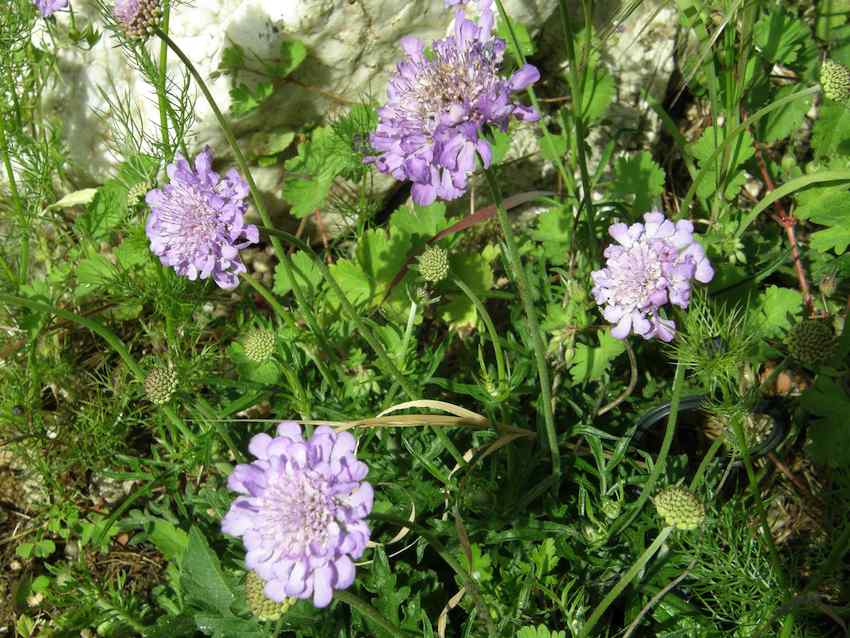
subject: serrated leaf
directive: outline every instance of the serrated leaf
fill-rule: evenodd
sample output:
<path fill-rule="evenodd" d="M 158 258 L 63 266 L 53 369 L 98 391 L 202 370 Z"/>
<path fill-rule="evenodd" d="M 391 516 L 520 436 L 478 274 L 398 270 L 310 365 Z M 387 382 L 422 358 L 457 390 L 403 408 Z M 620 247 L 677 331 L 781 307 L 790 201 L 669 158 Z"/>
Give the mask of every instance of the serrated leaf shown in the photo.
<path fill-rule="evenodd" d="M 398 587 L 396 578 L 391 569 L 385 552 L 382 547 L 377 547 L 373 554 L 373 560 L 369 575 L 364 584 L 366 588 L 377 596 L 370 602 L 380 612 L 382 616 L 396 626 L 401 625 L 401 610 L 403 602 L 407 599 L 410 593 L 410 587 Z M 372 629 L 375 637 L 386 638 L 395 638 L 381 628 L 374 625 L 364 618 Z"/>
<path fill-rule="evenodd" d="M 623 200 L 630 204 L 635 215 L 639 215 L 647 211 L 652 207 L 653 201 L 663 193 L 665 178 L 664 172 L 654 161 L 649 152 L 644 151 L 630 156 L 618 158 L 615 164 L 611 193 L 614 198 Z"/>
<path fill-rule="evenodd" d="M 569 234 L 571 230 L 571 212 L 567 207 L 550 209 L 540 214 L 536 221 L 536 226 L 530 235 L 534 240 L 541 242 L 544 255 L 551 264 L 564 264 L 567 259 L 567 248 L 569 244 Z"/>
<path fill-rule="evenodd" d="M 128 269 L 147 263 L 150 256 L 149 240 L 143 235 L 136 235 L 125 238 L 119 246 L 115 250 L 115 255 L 119 263 L 123 268 Z"/>
<path fill-rule="evenodd" d="M 553 162 L 557 162 L 566 154 L 567 148 L 567 137 L 563 134 L 557 134 L 551 133 L 540 138 L 539 141 L 542 157 L 548 161 Z"/>
<path fill-rule="evenodd" d="M 428 206 L 424 207 L 416 205 L 410 205 L 397 209 L 390 218 L 390 231 L 392 236 L 399 232 L 407 234 L 414 245 L 432 237 L 449 225 L 446 219 L 446 211 L 445 204 L 441 202 L 436 202 Z"/>
<path fill-rule="evenodd" d="M 75 272 L 78 285 L 75 294 L 81 296 L 91 293 L 96 289 L 107 285 L 113 278 L 115 271 L 113 264 L 105 257 L 101 255 L 96 255 L 83 259 L 79 264 Z"/>
<path fill-rule="evenodd" d="M 785 12 L 780 6 L 776 6 L 771 13 L 762 17 L 756 24 L 753 31 L 754 42 L 761 52 L 764 58 L 771 62 L 781 64 L 791 64 L 797 60 L 799 50 L 810 36 L 808 26 L 800 20 L 794 18 Z"/>
<path fill-rule="evenodd" d="M 274 92 L 274 88 L 271 82 L 259 82 L 252 90 L 247 84 L 242 83 L 231 88 L 229 93 L 231 99 L 230 112 L 237 117 L 246 115 L 254 111 L 262 105 L 266 100 L 272 96 Z"/>
<path fill-rule="evenodd" d="M 626 350 L 623 341 L 611 336 L 609 331 L 601 331 L 598 333 L 599 347 L 593 347 L 581 343 L 576 345 L 576 351 L 570 371 L 574 383 L 579 383 L 601 379 L 612 361 Z"/>
<path fill-rule="evenodd" d="M 850 244 L 850 209 L 844 208 L 833 208 L 810 216 L 809 220 L 829 228 L 813 233 L 810 238 L 810 248 L 820 252 L 827 252 L 831 250 L 839 255 L 845 252 Z"/>
<path fill-rule="evenodd" d="M 283 191 L 284 199 L 292 205 L 291 215 L 301 218 L 311 214 L 323 205 L 335 177 L 345 169 L 345 158 L 335 150 L 335 142 L 333 130 L 328 127 L 320 127 L 314 130 L 310 140 L 298 145 L 298 156 L 286 161 L 287 176 Z"/>
<path fill-rule="evenodd" d="M 277 384 L 280 380 L 281 376 L 281 372 L 277 364 L 273 361 L 266 361 L 258 364 L 254 363 L 247 370 L 247 376 L 250 381 L 269 386 Z"/>
<path fill-rule="evenodd" d="M 371 300 L 375 293 L 374 286 L 365 272 L 357 263 L 349 259 L 342 259 L 330 266 L 331 273 L 345 294 L 347 299 L 354 305 L 358 305 Z M 336 293 L 332 293 L 332 297 L 336 297 Z"/>
<path fill-rule="evenodd" d="M 300 250 L 289 257 L 296 280 L 310 299 L 315 295 L 322 280 L 321 270 L 312 257 Z M 292 289 L 292 285 L 281 265 L 277 264 L 275 270 L 274 291 L 277 295 L 284 296 Z"/>
<path fill-rule="evenodd" d="M 494 280 L 491 263 L 498 253 L 498 248 L 492 245 L 487 245 L 481 253 L 450 254 L 450 271 L 452 275 L 459 278 L 480 298 L 493 287 Z M 477 312 L 473 303 L 463 292 L 458 291 L 450 300 L 441 307 L 441 318 L 455 328 L 471 327 L 475 325 L 477 320 Z"/>
<path fill-rule="evenodd" d="M 698 140 L 691 145 L 690 149 L 694 157 L 702 163 L 707 162 L 718 147 L 725 142 L 726 132 L 722 129 L 711 125 L 703 133 Z M 753 139 L 751 133 L 745 132 L 738 135 L 736 141 L 731 144 L 728 150 L 729 154 L 729 166 L 733 168 L 739 166 L 754 156 Z M 722 153 L 716 160 L 719 165 Z"/>
<path fill-rule="evenodd" d="M 230 608 L 234 600 L 234 596 L 222 572 L 219 560 L 198 528 L 193 526 L 190 531 L 188 543 L 181 562 L 181 588 L 187 600 L 202 609 L 209 609 L 216 610 L 221 615 L 230 615 Z"/>
<path fill-rule="evenodd" d="M 161 616 L 155 624 L 146 628 L 144 634 L 144 638 L 187 638 L 195 635 L 197 628 L 193 617 L 188 614 L 183 614 L 176 616 Z"/>
<path fill-rule="evenodd" d="M 809 453 L 818 463 L 835 468 L 842 468 L 850 466 L 850 424 L 846 418 L 850 411 L 850 398 L 840 385 L 825 375 L 818 375 L 814 386 L 804 392 L 799 404 L 812 418 L 807 431 L 811 441 L 807 449 Z"/>
<path fill-rule="evenodd" d="M 116 180 L 109 180 L 104 185 L 97 189 L 97 193 L 85 212 L 76 219 L 75 226 L 84 236 L 94 240 L 100 240 L 123 221 L 127 212 L 127 188 Z"/>
<path fill-rule="evenodd" d="M 516 638 L 566 638 L 566 632 L 557 630 L 551 631 L 544 625 L 541 624 L 536 627 L 532 625 L 522 627 L 516 634 Z"/>
<path fill-rule="evenodd" d="M 280 51 L 280 61 L 272 67 L 273 73 L 280 78 L 285 78 L 295 71 L 306 59 L 308 52 L 306 46 L 301 42 L 297 40 L 286 40 L 281 42 Z"/>
<path fill-rule="evenodd" d="M 800 128 L 807 113 L 811 107 L 813 96 L 806 96 L 805 98 L 797 99 L 770 113 L 759 122 L 760 138 L 769 144 L 787 137 Z M 774 102 L 784 98 L 797 91 L 797 86 L 787 86 L 781 88 L 774 97 Z"/>
<path fill-rule="evenodd" d="M 756 325 L 763 335 L 767 337 L 774 337 L 782 335 L 790 328 L 792 323 L 802 310 L 802 295 L 796 290 L 780 287 L 773 285 L 760 294 L 755 305 L 755 313 L 757 317 Z"/>
<path fill-rule="evenodd" d="M 177 527 L 165 519 L 155 518 L 153 521 L 153 527 L 148 537 L 151 543 L 154 544 L 164 557 L 170 561 L 179 562 L 184 554 L 188 546 L 189 538 L 185 531 Z"/>
<path fill-rule="evenodd" d="M 811 144 L 815 152 L 815 158 L 829 158 L 839 155 L 845 156 L 850 155 L 850 110 L 845 105 L 833 102 L 827 102 L 821 105 L 818 115 L 813 127 Z"/>

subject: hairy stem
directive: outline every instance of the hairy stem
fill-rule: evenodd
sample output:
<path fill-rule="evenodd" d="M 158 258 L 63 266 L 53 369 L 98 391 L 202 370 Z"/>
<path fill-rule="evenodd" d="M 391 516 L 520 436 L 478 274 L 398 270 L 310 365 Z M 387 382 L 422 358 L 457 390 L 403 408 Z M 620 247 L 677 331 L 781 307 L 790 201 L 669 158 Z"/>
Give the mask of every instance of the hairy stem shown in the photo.
<path fill-rule="evenodd" d="M 504 206 L 498 184 L 490 169 L 485 169 L 484 174 L 491 189 L 497 210 L 498 220 L 505 238 L 507 257 L 514 275 L 525 311 L 529 334 L 535 356 L 542 397 L 545 427 L 552 465 L 553 476 L 557 478 L 553 488 L 557 492 L 561 475 L 561 463 L 551 398 L 551 384 L 544 344 L 534 305 L 533 291 L 522 263 L 507 211 Z"/>

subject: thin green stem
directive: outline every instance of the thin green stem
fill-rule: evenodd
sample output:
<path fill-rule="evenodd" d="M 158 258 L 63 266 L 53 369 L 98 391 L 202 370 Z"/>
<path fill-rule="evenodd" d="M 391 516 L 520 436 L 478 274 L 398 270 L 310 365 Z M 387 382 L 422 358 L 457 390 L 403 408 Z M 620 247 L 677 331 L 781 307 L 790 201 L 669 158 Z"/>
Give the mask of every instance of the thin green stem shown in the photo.
<path fill-rule="evenodd" d="M 237 163 L 249 187 L 255 207 L 264 225 L 268 228 L 274 227 L 271 218 L 254 180 L 246 159 L 236 139 L 231 126 L 219 108 L 204 80 L 188 57 L 161 29 L 157 29 L 156 33 L 178 57 L 185 66 L 205 97 L 219 124 Z M 271 243 L 285 276 L 290 283 L 299 308 L 322 348 L 330 354 L 332 351 L 305 297 L 300 285 L 294 276 L 292 262 L 277 237 L 271 236 Z"/>
<path fill-rule="evenodd" d="M 631 582 L 655 554 L 673 530 L 673 527 L 665 527 L 658 535 L 653 542 L 641 555 L 595 608 L 579 633 L 579 638 L 586 638 L 590 633 L 605 611 Z"/>
<path fill-rule="evenodd" d="M 168 102 L 166 92 L 168 44 L 163 40 L 160 42 L 159 65 L 159 75 L 156 90 L 157 90 L 159 106 L 160 128 L 163 148 L 166 158 L 170 161 L 173 153 L 170 141 L 168 122 Z M 162 32 L 166 34 L 169 32 L 170 14 L 170 0 L 164 0 L 162 4 L 162 13 L 161 26 Z"/>
<path fill-rule="evenodd" d="M 659 476 L 663 472 L 666 465 L 666 461 L 675 433 L 679 404 L 684 382 L 684 366 L 677 364 L 672 390 L 671 408 L 668 418 L 665 433 L 659 453 L 656 459 L 651 472 L 637 501 L 630 511 L 615 521 L 611 527 L 609 534 L 612 537 L 627 527 L 640 512 L 643 506 L 651 495 Z"/>
<path fill-rule="evenodd" d="M 292 330 L 296 330 L 297 327 L 292 317 L 290 312 L 285 309 L 277 300 L 272 293 L 261 282 L 248 272 L 244 272 L 241 276 L 269 305 L 278 317 Z"/>
<path fill-rule="evenodd" d="M 0 151 L 7 177 L 10 194 L 15 211 L 19 217 L 19 223 L 23 223 L 24 219 L 24 210 L 23 203 L 20 197 L 14 172 L 11 161 L 5 125 L 5 118 L 0 117 Z M 26 281 L 27 277 L 29 256 L 28 245 L 29 241 L 28 234 L 28 228 L 22 233 L 21 244 L 21 248 L 17 280 L 19 285 L 23 285 Z M 4 270 L 11 270 L 4 258 L 3 263 L 5 267 Z"/>
<path fill-rule="evenodd" d="M 588 243 L 592 252 L 591 256 L 595 257 L 596 249 L 596 240 L 593 229 L 593 216 L 592 189 L 585 149 L 585 141 L 584 116 L 582 112 L 584 91 L 583 87 L 584 83 L 580 73 L 579 64 L 574 45 L 574 34 L 571 20 L 565 0 L 560 0 L 560 14 L 570 69 L 570 90 L 573 118 L 576 134 L 576 149 L 582 185 L 581 208 L 584 210 L 588 236 Z"/>
<path fill-rule="evenodd" d="M 376 609 L 359 597 L 347 590 L 338 590 L 334 592 L 334 598 L 339 601 L 344 603 L 382 629 L 394 637 L 399 636 L 414 636 L 411 632 L 405 631 L 392 623 L 382 615 Z"/>
<path fill-rule="evenodd" d="M 505 238 L 507 257 L 514 274 L 525 311 L 530 340 L 534 351 L 541 390 L 545 427 L 552 465 L 553 476 L 558 478 L 553 486 L 557 494 L 561 473 L 561 463 L 551 397 L 551 384 L 542 336 L 534 305 L 534 293 L 521 260 L 509 218 L 503 202 L 498 184 L 490 169 L 485 169 L 484 174 L 491 189 L 497 210 L 498 220 Z"/>
<path fill-rule="evenodd" d="M 98 322 L 78 315 L 72 312 L 30 299 L 0 293 L 0 302 L 29 308 L 36 311 L 52 314 L 87 328 L 103 339 L 121 358 L 140 383 L 145 381 L 146 374 L 144 370 L 132 355 L 121 339 L 110 330 Z M 160 408 L 174 427 L 190 442 L 195 442 L 195 436 L 187 427 L 172 408 L 168 406 L 160 406 Z"/>
<path fill-rule="evenodd" d="M 702 482 L 706 470 L 709 464 L 723 443 L 723 437 L 719 437 L 714 440 L 702 460 L 690 484 L 690 490 L 694 491 L 698 485 Z"/>
<path fill-rule="evenodd" d="M 499 397 L 507 389 L 507 377 L 504 362 L 504 358 L 498 334 L 494 324 L 485 306 L 470 288 L 459 278 L 454 278 L 453 281 L 468 297 L 476 308 L 484 323 L 489 333 L 493 346 L 496 361 L 499 384 Z"/>

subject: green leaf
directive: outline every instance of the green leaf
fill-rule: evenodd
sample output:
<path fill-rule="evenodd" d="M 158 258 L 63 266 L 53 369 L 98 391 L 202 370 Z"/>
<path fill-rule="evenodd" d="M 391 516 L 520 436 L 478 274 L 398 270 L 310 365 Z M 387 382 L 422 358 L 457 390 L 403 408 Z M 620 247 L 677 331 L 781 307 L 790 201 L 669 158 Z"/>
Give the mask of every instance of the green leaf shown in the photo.
<path fill-rule="evenodd" d="M 213 553 L 206 540 L 198 528 L 193 526 L 190 531 L 188 543 L 181 562 L 181 588 L 188 601 L 203 609 L 210 609 L 218 611 L 222 615 L 227 615 L 234 600 L 234 595 L 225 579 L 217 556 Z"/>
<path fill-rule="evenodd" d="M 335 177 L 346 168 L 346 159 L 337 150 L 333 130 L 329 127 L 319 127 L 313 131 L 311 139 L 298 145 L 298 155 L 286 162 L 287 178 L 284 185 L 283 196 L 292 206 L 291 215 L 301 218 L 311 214 L 323 205 Z"/>
<path fill-rule="evenodd" d="M 124 220 L 127 212 L 127 188 L 116 180 L 109 180 L 97 190 L 95 197 L 85 212 L 76 219 L 75 226 L 80 233 L 93 240 L 103 239 L 107 234 Z"/>
<path fill-rule="evenodd" d="M 280 61 L 276 64 L 272 66 L 272 71 L 278 78 L 285 78 L 295 71 L 303 62 L 306 58 L 308 53 L 306 46 L 301 42 L 296 40 L 286 40 L 281 42 L 280 51 Z"/>
<path fill-rule="evenodd" d="M 230 111 L 233 115 L 238 117 L 246 115 L 254 111 L 262 105 L 266 100 L 272 96 L 274 92 L 274 88 L 271 82 L 259 82 L 252 90 L 247 84 L 242 83 L 231 88 L 229 93 L 231 98 Z"/>
<path fill-rule="evenodd" d="M 600 63 L 588 67 L 585 80 L 583 96 L 581 102 L 581 113 L 586 124 L 592 124 L 602 119 L 612 102 L 616 92 L 615 81 L 612 74 Z"/>
<path fill-rule="evenodd" d="M 71 208 L 90 204 L 94 199 L 99 189 L 88 188 L 69 193 L 53 204 L 49 205 L 46 209 L 65 208 Z"/>
<path fill-rule="evenodd" d="M 572 212 L 566 207 L 556 207 L 543 212 L 536 218 L 536 226 L 529 235 L 536 241 L 542 242 L 544 256 L 551 264 L 562 264 L 567 262 L 567 250 L 569 243 L 569 235 L 572 223 Z"/>
<path fill-rule="evenodd" d="M 663 193 L 665 178 L 664 172 L 654 161 L 650 153 L 645 151 L 630 156 L 618 158 L 614 168 L 614 179 L 611 190 L 611 194 L 614 198 L 624 200 L 632 206 L 632 211 L 636 216 L 650 210 L 655 199 Z"/>
<path fill-rule="evenodd" d="M 219 68 L 224 71 L 233 72 L 240 70 L 245 67 L 245 61 L 243 49 L 238 45 L 232 44 L 223 50 Z"/>
<path fill-rule="evenodd" d="M 846 418 L 850 411 L 850 398 L 837 382 L 824 375 L 819 375 L 814 385 L 802 395 L 799 405 L 813 418 L 807 430 L 811 441 L 807 449 L 816 462 L 835 468 L 850 467 L 850 424 Z"/>
<path fill-rule="evenodd" d="M 574 383 L 578 383 L 601 379 L 612 361 L 626 350 L 623 341 L 611 336 L 609 331 L 598 331 L 599 347 L 593 347 L 580 343 L 576 345 L 576 351 L 570 371 Z"/>
<path fill-rule="evenodd" d="M 365 272 L 357 263 L 349 259 L 341 259 L 330 266 L 331 273 L 352 305 L 358 305 L 372 300 L 375 291 L 374 286 Z M 336 298 L 336 293 L 332 291 L 331 296 Z"/>
<path fill-rule="evenodd" d="M 516 633 L 516 638 L 566 638 L 566 633 L 563 631 L 558 631 L 556 630 L 550 631 L 545 625 L 541 624 L 536 627 L 529 625 L 523 627 Z"/>
<path fill-rule="evenodd" d="M 811 142 L 816 158 L 829 158 L 839 155 L 845 156 L 850 155 L 850 110 L 845 105 L 833 102 L 827 102 L 821 105 L 818 115 L 813 127 Z"/>
<path fill-rule="evenodd" d="M 392 237 L 400 232 L 409 236 L 414 245 L 419 244 L 432 237 L 449 225 L 446 219 L 446 209 L 444 203 L 439 201 L 427 206 L 409 205 L 398 209 L 392 213 L 390 220 L 390 231 Z"/>
<path fill-rule="evenodd" d="M 107 258 L 101 255 L 96 255 L 83 259 L 79 264 L 76 270 L 76 276 L 78 284 L 75 294 L 80 297 L 90 293 L 97 289 L 106 285 L 112 280 L 115 272 L 115 267 Z"/>
<path fill-rule="evenodd" d="M 210 614 L 195 614 L 194 620 L 199 630 L 206 635 L 216 638 L 232 638 L 236 637 L 245 638 L 266 638 L 268 634 L 262 631 L 257 621 L 253 618 L 244 619 L 231 614 L 214 615 Z"/>
<path fill-rule="evenodd" d="M 567 148 L 567 140 L 566 135 L 551 133 L 540 138 L 539 141 L 542 157 L 548 161 L 553 162 L 557 162 L 566 154 Z"/>
<path fill-rule="evenodd" d="M 164 615 L 159 618 L 155 625 L 148 627 L 145 631 L 144 638 L 188 638 L 196 635 L 197 628 L 194 618 L 190 615 L 185 613 L 177 616 L 172 616 Z"/>
<path fill-rule="evenodd" d="M 534 43 L 525 25 L 516 21 L 511 21 L 511 26 L 518 42 L 521 53 L 526 57 L 532 56 L 535 52 L 535 48 Z M 497 23 L 496 34 L 509 45 L 508 47 L 514 57 L 518 67 L 521 63 L 521 59 L 515 56 L 514 44 L 507 24 L 500 18 Z"/>
<path fill-rule="evenodd" d="M 179 562 L 182 558 L 188 546 L 189 541 L 189 537 L 186 532 L 164 519 L 156 518 L 153 521 L 153 528 L 149 534 L 148 538 L 168 561 Z"/>
<path fill-rule="evenodd" d="M 773 285 L 760 294 L 756 301 L 754 312 L 756 319 L 755 323 L 765 337 L 776 337 L 782 335 L 791 327 L 792 323 L 802 310 L 802 296 L 798 291 Z"/>
<path fill-rule="evenodd" d="M 146 264 L 149 260 L 151 254 L 149 245 L 149 241 L 146 236 L 142 234 L 127 236 L 115 250 L 115 255 L 120 265 L 125 269 L 131 269 L 137 266 Z"/>
<path fill-rule="evenodd" d="M 410 593 L 410 587 L 398 587 L 396 578 L 391 569 L 385 552 L 382 547 L 377 547 L 373 554 L 373 560 L 369 576 L 364 583 L 365 588 L 375 594 L 375 598 L 371 601 L 373 606 L 380 612 L 382 616 L 396 626 L 401 625 L 401 608 L 403 603 L 408 597 Z M 382 629 L 371 624 L 364 618 L 372 629 L 374 636 L 382 638 L 395 638 Z"/>
<path fill-rule="evenodd" d="M 850 212 L 847 208 L 839 209 L 834 208 L 810 216 L 810 221 L 829 227 L 824 230 L 820 230 L 812 234 L 810 238 L 810 245 L 812 249 L 824 253 L 831 250 L 839 255 L 845 252 L 850 244 Z"/>
<path fill-rule="evenodd" d="M 314 297 L 322 280 L 321 270 L 312 257 L 303 251 L 299 250 L 291 256 L 290 260 L 295 278 L 309 299 Z M 277 295 L 284 296 L 292 289 L 292 283 L 279 263 L 275 269 L 274 291 Z"/>
<path fill-rule="evenodd" d="M 771 112 L 758 122 L 759 132 L 759 138 L 768 143 L 772 143 L 787 137 L 799 129 L 803 122 L 806 114 L 811 107 L 812 96 L 808 96 L 803 99 L 794 100 Z M 782 99 L 798 91 L 796 86 L 787 86 L 781 88 L 775 96 L 775 100 Z"/>
<path fill-rule="evenodd" d="M 728 199 L 734 198 L 746 181 L 745 172 L 736 170 L 742 164 L 754 156 L 753 138 L 748 131 L 738 135 L 736 141 L 729 146 L 729 155 L 727 167 L 729 172 L 723 185 L 718 172 L 721 166 L 721 156 L 716 159 L 713 164 L 705 166 L 706 174 L 698 186 L 697 192 L 699 196 L 706 199 L 712 196 L 724 185 L 723 196 Z M 690 148 L 691 152 L 701 165 L 709 161 L 715 150 L 724 143 L 726 132 L 716 127 L 712 126 L 707 128 L 699 139 Z"/>
<path fill-rule="evenodd" d="M 491 263 L 498 255 L 498 248 L 493 245 L 488 245 L 479 253 L 466 252 L 459 254 L 450 254 L 450 271 L 452 275 L 461 279 L 479 298 L 492 289 L 494 282 L 494 278 Z M 455 328 L 474 327 L 477 320 L 477 312 L 472 301 L 462 292 L 458 291 L 448 302 L 441 306 L 441 318 Z"/>
<path fill-rule="evenodd" d="M 753 31 L 754 41 L 764 57 L 770 62 L 782 64 L 791 64 L 797 60 L 798 52 L 810 36 L 808 26 L 803 22 L 788 15 L 780 6 L 776 6 L 769 15 L 764 15 L 756 24 Z"/>

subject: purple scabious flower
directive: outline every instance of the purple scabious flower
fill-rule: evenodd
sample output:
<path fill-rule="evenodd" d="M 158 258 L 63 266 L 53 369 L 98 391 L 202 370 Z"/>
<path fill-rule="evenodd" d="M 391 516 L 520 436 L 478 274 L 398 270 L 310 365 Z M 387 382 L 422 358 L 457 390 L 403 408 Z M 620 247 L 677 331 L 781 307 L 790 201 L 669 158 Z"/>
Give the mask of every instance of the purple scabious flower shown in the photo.
<path fill-rule="evenodd" d="M 591 273 L 594 284 L 592 292 L 606 320 L 614 325 L 611 335 L 622 340 L 632 332 L 647 339 L 656 338 L 670 342 L 675 334 L 675 323 L 658 315 L 659 308 L 669 303 L 686 309 L 690 300 L 692 279 L 706 284 L 713 278 L 714 272 L 702 246 L 694 239 L 692 222 L 685 220 L 671 222 L 660 211 L 644 214 L 644 223 L 631 224 L 616 223 L 609 226 L 609 234 L 618 242 L 607 247 L 604 252 L 607 261 L 604 269 Z"/>
<path fill-rule="evenodd" d="M 43 17 L 48 17 L 57 11 L 69 7 L 69 0 L 33 0 L 33 2 Z"/>
<path fill-rule="evenodd" d="M 142 37 L 152 33 L 159 20 L 161 13 L 160 0 L 117 0 L 114 6 L 113 13 L 114 18 L 128 36 L 133 37 Z"/>
<path fill-rule="evenodd" d="M 378 154 L 365 160 L 375 164 L 378 170 L 396 178 L 413 182 L 412 197 L 418 205 L 428 205 L 436 199 L 453 200 L 466 193 L 468 175 L 474 170 L 476 153 L 480 154 L 485 167 L 491 163 L 492 152 L 489 143 L 481 136 L 485 127 L 491 125 L 506 131 L 511 117 L 532 122 L 540 117 L 533 109 L 512 101 L 512 93 L 525 89 L 539 79 L 540 73 L 533 65 L 525 65 L 508 79 L 497 74 L 506 46 L 504 41 L 492 35 L 494 19 L 489 0 L 481 2 L 481 16 L 479 24 L 465 18 L 462 9 L 457 10 L 453 34 L 432 44 L 432 53 L 426 56 L 424 44 L 415 37 L 405 36 L 400 43 L 407 57 L 397 65 L 397 71 L 388 85 L 388 101 L 379 111 L 379 124 L 369 141 Z"/>
<path fill-rule="evenodd" d="M 152 210 L 147 220 L 146 231 L 152 252 L 159 257 L 162 263 L 173 268 L 178 274 L 191 280 L 211 278 L 222 288 L 231 289 L 238 285 L 238 275 L 247 271 L 239 256 L 239 250 L 259 241 L 258 230 L 255 225 L 244 225 L 244 214 L 247 208 L 248 185 L 235 169 L 231 169 L 223 178 L 212 170 L 213 154 L 208 147 L 195 158 L 194 168 L 180 154 L 166 170 L 171 182 L 162 188 L 149 191 L 145 197 Z"/>
<path fill-rule="evenodd" d="M 222 529 L 225 533 L 242 538 L 246 549 L 245 565 L 265 581 L 264 595 L 278 603 L 289 597 L 311 599 L 316 607 L 325 607 L 330 603 L 334 590 L 347 589 L 356 577 L 353 559 L 361 558 L 371 533 L 365 519 L 372 509 L 373 493 L 371 485 L 363 480 L 369 468 L 355 457 L 356 440 L 349 432 L 338 433 L 326 426 L 318 427 L 307 441 L 303 439 L 300 426 L 295 421 L 284 421 L 278 425 L 276 438 L 263 433 L 254 436 L 248 448 L 257 460 L 250 464 L 238 465 L 228 479 L 228 488 L 240 493 L 222 521 Z"/>

